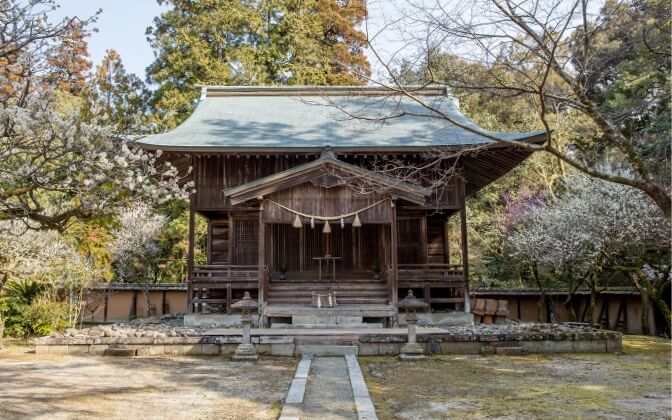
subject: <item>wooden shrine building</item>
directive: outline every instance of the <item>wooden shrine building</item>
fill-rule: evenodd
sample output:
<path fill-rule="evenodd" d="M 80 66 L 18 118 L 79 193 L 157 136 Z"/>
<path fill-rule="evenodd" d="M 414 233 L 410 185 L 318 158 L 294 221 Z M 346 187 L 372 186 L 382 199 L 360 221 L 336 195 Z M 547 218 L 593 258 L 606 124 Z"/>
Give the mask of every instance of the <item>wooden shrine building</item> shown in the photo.
<path fill-rule="evenodd" d="M 398 296 L 410 289 L 429 304 L 429 312 L 469 311 L 467 240 L 465 200 L 521 163 L 530 153 L 513 145 L 495 142 L 450 123 L 409 98 L 383 88 L 363 87 L 204 87 L 193 115 L 172 131 L 143 138 L 137 142 L 143 149 L 163 151 L 162 157 L 188 175 L 195 185 L 190 198 L 188 304 L 191 313 L 231 313 L 231 306 L 247 290 L 260 301 L 262 314 L 273 316 L 273 308 L 306 308 L 320 298 L 320 306 L 336 303 L 340 308 L 361 305 L 383 309 L 383 313 L 393 315 Z M 413 94 L 465 126 L 477 127 L 459 111 L 458 102 L 442 87 L 415 88 Z M 203 265 L 194 264 L 194 220 L 196 212 L 207 219 L 207 262 Z M 543 137 L 538 133 L 492 133 L 511 141 L 541 142 Z M 448 228 L 452 217 L 460 228 L 453 232 Z"/>

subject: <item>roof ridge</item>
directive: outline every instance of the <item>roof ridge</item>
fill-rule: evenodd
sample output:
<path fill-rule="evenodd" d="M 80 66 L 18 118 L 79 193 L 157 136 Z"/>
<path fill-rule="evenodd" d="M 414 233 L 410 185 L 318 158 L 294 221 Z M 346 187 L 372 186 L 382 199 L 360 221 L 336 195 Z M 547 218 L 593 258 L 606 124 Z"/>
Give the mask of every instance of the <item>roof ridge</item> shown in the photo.
<path fill-rule="evenodd" d="M 449 89 L 445 86 L 437 85 L 410 85 L 397 88 L 385 86 L 312 86 L 306 85 L 296 86 L 278 85 L 270 86 L 266 85 L 260 86 L 231 86 L 209 85 L 200 85 L 201 91 L 201 99 L 226 96 L 228 97 L 235 96 L 330 96 L 359 95 L 376 96 L 399 95 L 403 94 L 400 90 L 410 91 L 414 94 L 424 96 L 452 96 Z"/>

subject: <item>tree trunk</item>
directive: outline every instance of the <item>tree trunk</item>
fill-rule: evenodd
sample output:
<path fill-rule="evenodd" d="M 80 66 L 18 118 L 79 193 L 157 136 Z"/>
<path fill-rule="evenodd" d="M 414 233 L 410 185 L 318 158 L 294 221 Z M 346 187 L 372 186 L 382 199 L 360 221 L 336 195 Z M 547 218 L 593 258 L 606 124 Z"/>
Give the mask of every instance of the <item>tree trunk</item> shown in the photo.
<path fill-rule="evenodd" d="M 649 326 L 650 298 L 649 300 L 649 294 L 645 291 L 640 291 L 641 300 L 642 308 L 641 320 L 642 326 L 642 331 L 643 335 L 651 335 L 651 332 Z"/>
<path fill-rule="evenodd" d="M 655 294 L 652 299 L 657 308 L 662 314 L 665 320 L 667 331 L 668 334 L 672 329 L 672 317 L 670 309 L 666 303 L 659 294 Z"/>
<path fill-rule="evenodd" d="M 151 310 L 149 292 L 147 285 L 143 285 L 142 292 L 145 300 L 146 306 L 146 316 L 147 318 L 151 317 Z"/>
<path fill-rule="evenodd" d="M 591 288 L 589 302 L 588 314 L 589 320 L 589 324 L 592 328 L 593 327 L 595 326 L 594 319 L 594 311 L 596 299 L 596 292 L 595 290 Z"/>
<path fill-rule="evenodd" d="M 537 313 L 537 318 L 538 322 L 545 322 L 544 320 L 545 316 L 542 315 L 544 311 L 543 310 L 543 306 L 546 301 L 546 297 L 544 288 L 539 277 L 538 267 L 536 263 L 533 263 L 532 266 L 533 277 L 534 277 L 536 284 L 540 292 L 540 296 L 537 305 L 538 312 Z"/>

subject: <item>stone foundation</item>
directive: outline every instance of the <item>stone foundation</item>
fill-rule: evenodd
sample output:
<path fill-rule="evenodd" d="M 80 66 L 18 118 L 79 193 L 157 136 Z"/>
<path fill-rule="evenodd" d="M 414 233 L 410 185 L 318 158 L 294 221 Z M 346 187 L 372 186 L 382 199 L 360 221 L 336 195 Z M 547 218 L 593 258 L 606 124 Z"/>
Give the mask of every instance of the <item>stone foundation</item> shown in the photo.
<path fill-rule="evenodd" d="M 433 328 L 419 329 L 417 341 L 427 355 L 436 354 L 514 354 L 539 353 L 622 353 L 622 335 L 618 332 L 542 324 L 525 324 L 524 327 L 508 326 Z M 177 337 L 152 336 L 146 337 L 117 337 L 74 335 L 43 337 L 36 340 L 36 354 L 82 354 L 103 355 L 107 349 L 134 349 L 137 356 L 176 355 L 232 355 L 241 341 L 241 333 L 235 330 L 215 330 L 199 336 Z M 305 346 L 355 346 L 358 356 L 398 355 L 407 339 L 403 329 L 377 329 L 373 331 L 361 330 L 312 332 L 304 334 L 289 330 L 280 331 L 275 330 L 253 330 L 252 342 L 256 347 L 257 355 L 297 356 Z"/>
<path fill-rule="evenodd" d="M 241 314 L 186 314 L 184 317 L 184 326 L 187 327 L 214 328 L 241 327 Z M 259 318 L 258 314 L 252 314 L 252 320 L 253 326 L 258 327 Z"/>

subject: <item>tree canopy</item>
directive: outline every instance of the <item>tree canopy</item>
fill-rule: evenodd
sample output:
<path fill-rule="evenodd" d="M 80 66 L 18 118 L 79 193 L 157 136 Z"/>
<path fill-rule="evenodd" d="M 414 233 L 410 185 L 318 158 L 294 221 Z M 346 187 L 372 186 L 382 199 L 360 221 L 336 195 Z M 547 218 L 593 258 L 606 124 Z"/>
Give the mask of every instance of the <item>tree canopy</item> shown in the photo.
<path fill-rule="evenodd" d="M 160 4 L 167 4 L 173 7 L 154 20 L 154 25 L 147 29 L 148 40 L 155 50 L 156 58 L 147 70 L 149 80 L 158 85 L 153 101 L 156 121 L 163 127 L 173 127 L 184 119 L 192 109 L 198 93 L 194 86 L 199 84 L 218 85 L 260 85 L 279 84 L 302 85 L 362 85 L 369 73 L 369 64 L 364 54 L 366 38 L 359 28 L 367 13 L 365 0 L 342 1 L 338 0 L 272 0 L 260 1 L 206 0 L 196 2 L 188 0 L 158 0 Z"/>

